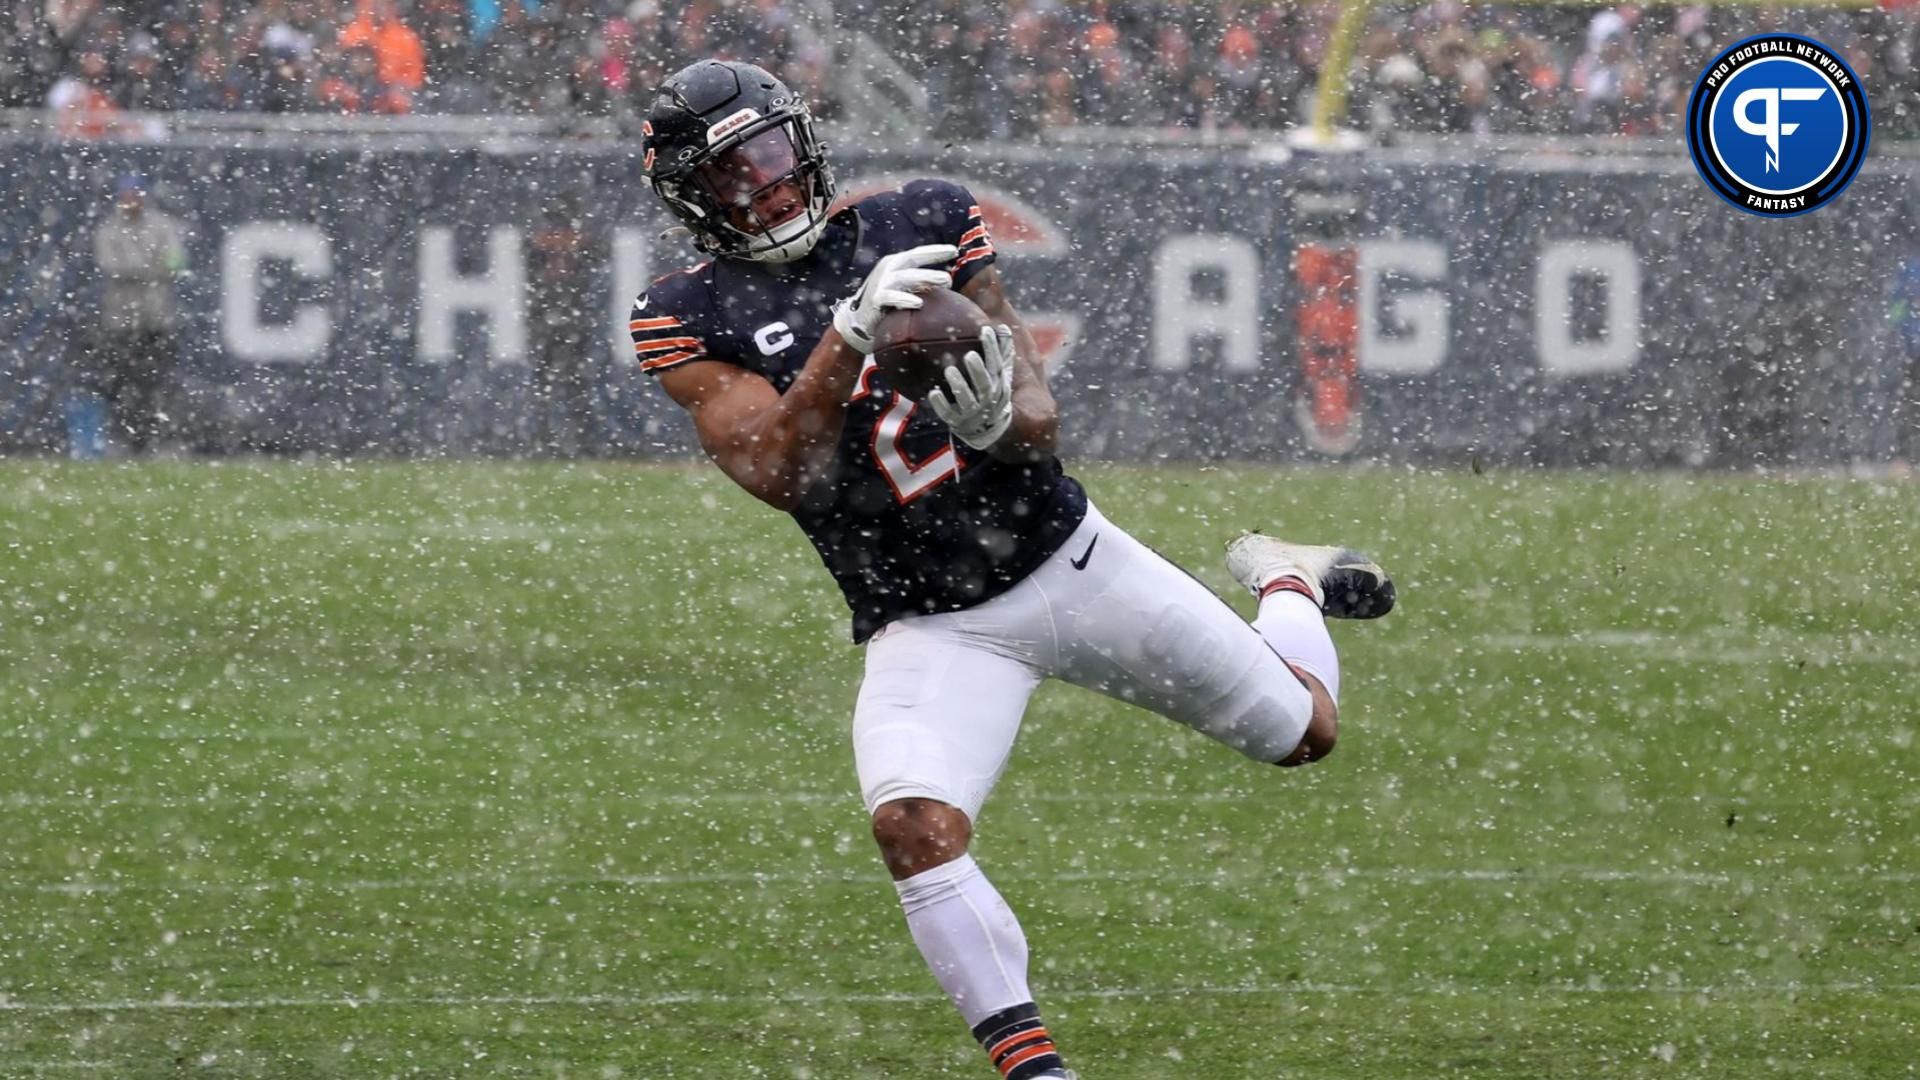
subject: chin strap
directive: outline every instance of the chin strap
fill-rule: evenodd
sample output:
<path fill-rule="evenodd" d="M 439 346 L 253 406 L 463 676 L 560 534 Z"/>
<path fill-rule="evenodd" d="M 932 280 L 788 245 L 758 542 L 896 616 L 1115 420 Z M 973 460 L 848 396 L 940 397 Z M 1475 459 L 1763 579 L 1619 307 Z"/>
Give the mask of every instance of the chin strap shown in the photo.
<path fill-rule="evenodd" d="M 779 263 L 793 261 L 806 256 L 818 243 L 828 222 L 828 217 L 824 213 L 815 218 L 809 210 L 809 220 L 798 234 L 761 250 L 744 253 L 741 257 L 754 261 Z"/>

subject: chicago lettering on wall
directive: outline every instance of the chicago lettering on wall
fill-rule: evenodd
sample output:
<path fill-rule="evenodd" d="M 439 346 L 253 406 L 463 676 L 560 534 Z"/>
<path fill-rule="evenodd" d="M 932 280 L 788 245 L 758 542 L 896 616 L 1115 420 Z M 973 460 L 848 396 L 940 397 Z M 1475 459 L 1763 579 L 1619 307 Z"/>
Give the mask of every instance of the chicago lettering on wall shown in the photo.
<path fill-rule="evenodd" d="M 1323 458 L 1688 464 L 1721 460 L 1747 415 L 1740 372 L 1790 362 L 1802 368 L 1789 406 L 1768 405 L 1783 454 L 1810 463 L 1857 460 L 1883 442 L 1873 395 L 1882 393 L 1887 290 L 1912 244 L 1903 175 L 1866 175 L 1849 195 L 1849 212 L 1774 223 L 1720 211 L 1683 159 L 1601 169 L 1548 160 L 1257 159 L 1223 150 L 1218 159 L 1061 149 L 1056 157 L 838 155 L 837 168 L 855 195 L 933 172 L 970 186 L 996 239 L 1002 272 L 1052 370 L 1073 454 L 1120 459 Z M 514 454 L 533 430 L 530 238 L 554 199 L 581 207 L 593 297 L 596 445 L 605 452 L 652 455 L 696 452 L 679 411 L 633 369 L 625 325 L 633 298 L 652 278 L 698 260 L 644 197 L 624 154 L 565 147 L 525 154 L 64 146 L 49 143 L 20 150 L 38 217 L 0 218 L 7 249 L 27 253 L 3 268 L 9 298 L 64 293 L 89 304 L 84 241 L 99 192 L 128 167 L 152 176 L 155 200 L 188 224 L 191 274 L 182 289 L 187 425 L 205 450 Z M 67 326 L 45 304 L 9 303 L 0 313 L 0 445 L 28 449 L 56 444 Z M 1844 282 L 1808 276 L 1820 249 L 1858 250 L 1867 262 Z M 1288 192 L 1338 191 L 1338 215 L 1300 216 Z M 1720 287 L 1730 258 L 1741 264 L 1742 288 Z M 761 348 L 780 349 L 780 327 L 767 326 Z"/>

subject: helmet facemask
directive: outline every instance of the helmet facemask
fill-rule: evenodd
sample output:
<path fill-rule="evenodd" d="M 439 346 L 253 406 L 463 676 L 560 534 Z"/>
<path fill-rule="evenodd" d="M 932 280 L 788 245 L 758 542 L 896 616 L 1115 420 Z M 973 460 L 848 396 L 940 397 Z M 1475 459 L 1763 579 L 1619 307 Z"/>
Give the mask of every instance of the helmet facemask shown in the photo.
<path fill-rule="evenodd" d="M 822 147 L 815 139 L 804 106 L 766 116 L 748 114 L 747 121 L 696 152 L 683 152 L 678 169 L 655 171 L 652 187 L 694 234 L 696 246 L 712 254 L 769 262 L 787 262 L 809 254 L 824 231 L 832 196 L 832 183 Z M 738 114 L 715 126 L 716 130 L 738 119 Z"/>

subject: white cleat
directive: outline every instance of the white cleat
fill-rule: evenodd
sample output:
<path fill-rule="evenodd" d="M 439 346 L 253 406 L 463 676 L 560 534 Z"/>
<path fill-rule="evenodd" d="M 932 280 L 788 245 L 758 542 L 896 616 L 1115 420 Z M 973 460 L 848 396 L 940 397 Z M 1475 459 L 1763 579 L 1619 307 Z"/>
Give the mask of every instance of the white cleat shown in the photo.
<path fill-rule="evenodd" d="M 1227 543 L 1227 566 L 1234 578 L 1257 597 L 1279 578 L 1292 577 L 1304 583 L 1327 617 L 1353 619 L 1380 618 L 1395 606 L 1395 588 L 1385 571 L 1365 555 L 1348 548 L 1292 544 L 1258 533 L 1248 532 Z"/>

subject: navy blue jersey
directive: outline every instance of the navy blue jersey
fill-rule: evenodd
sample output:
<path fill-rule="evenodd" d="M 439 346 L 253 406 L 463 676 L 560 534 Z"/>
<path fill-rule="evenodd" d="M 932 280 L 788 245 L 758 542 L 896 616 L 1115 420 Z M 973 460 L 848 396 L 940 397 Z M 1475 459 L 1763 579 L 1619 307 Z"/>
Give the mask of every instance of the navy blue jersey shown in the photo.
<path fill-rule="evenodd" d="M 1086 495 L 1054 459 L 1030 465 L 1007 464 L 957 441 L 931 411 L 894 392 L 869 360 L 857 384 L 831 468 L 806 494 L 792 514 L 840 586 L 852 611 L 854 639 L 860 642 L 900 616 L 964 609 L 1006 591 L 1057 550 L 1085 515 Z M 973 197 L 963 188 L 943 181 L 923 180 L 865 198 L 835 216 L 808 257 L 781 265 L 719 258 L 658 279 L 634 305 L 630 327 L 641 369 L 655 373 L 703 359 L 730 363 L 763 376 L 784 394 L 832 322 L 832 304 L 856 291 L 881 256 L 932 243 L 954 244 L 961 252 L 950 267 L 957 289 L 995 260 L 992 243 Z"/>

